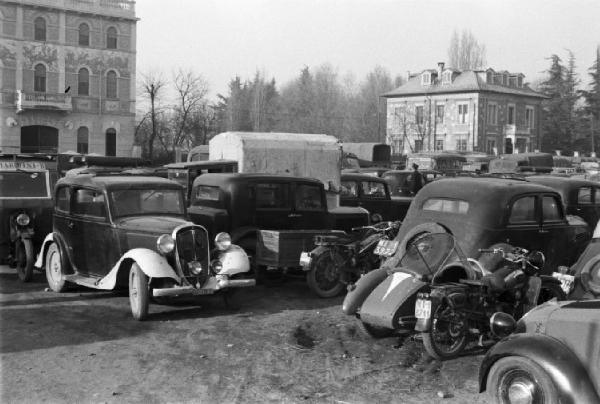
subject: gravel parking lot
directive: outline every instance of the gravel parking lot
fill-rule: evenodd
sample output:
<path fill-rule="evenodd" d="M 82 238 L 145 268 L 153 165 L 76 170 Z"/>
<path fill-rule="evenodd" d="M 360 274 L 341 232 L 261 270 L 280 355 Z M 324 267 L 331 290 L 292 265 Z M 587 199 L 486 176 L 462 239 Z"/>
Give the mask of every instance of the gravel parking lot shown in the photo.
<path fill-rule="evenodd" d="M 418 403 L 486 403 L 487 397 L 477 393 L 477 372 L 482 357 L 481 352 L 473 352 L 462 358 L 442 363 L 429 360 L 418 340 L 391 338 L 373 342 L 358 335 L 353 319 L 341 314 L 341 298 L 325 300 L 313 297 L 303 281 L 291 279 L 278 284 L 247 289 L 241 292 L 245 303 L 240 310 L 228 309 L 219 297 L 207 296 L 151 306 L 149 321 L 137 322 L 131 318 L 127 295 L 76 288 L 62 295 L 46 291 L 45 275 L 37 272 L 32 284 L 18 283 L 15 271 L 0 266 L 1 374 L 1 401 L 6 403 L 37 402 L 142 402 L 146 403 L 179 402 L 242 403 L 254 402 L 313 403 L 372 403 L 377 402 Z"/>

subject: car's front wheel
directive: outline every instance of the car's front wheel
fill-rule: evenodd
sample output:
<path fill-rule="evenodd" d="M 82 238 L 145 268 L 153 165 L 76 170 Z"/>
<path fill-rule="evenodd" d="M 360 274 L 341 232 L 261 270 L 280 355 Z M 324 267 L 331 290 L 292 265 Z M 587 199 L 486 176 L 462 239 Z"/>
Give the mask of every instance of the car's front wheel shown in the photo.
<path fill-rule="evenodd" d="M 47 281 L 51 290 L 60 293 L 65 291 L 67 287 L 65 276 L 65 270 L 58 244 L 53 242 L 49 247 L 45 257 L 45 269 Z"/>
<path fill-rule="evenodd" d="M 517 356 L 510 356 L 499 359 L 491 368 L 487 379 L 487 391 L 494 403 L 534 403 L 555 404 L 558 402 L 556 389 L 551 379 L 544 369 L 536 363 L 528 358 Z"/>
<path fill-rule="evenodd" d="M 16 241 L 15 251 L 16 261 L 16 268 L 19 279 L 23 282 L 30 282 L 33 276 L 33 271 L 35 259 L 34 254 L 33 244 L 31 239 L 20 239 Z"/>
<path fill-rule="evenodd" d="M 148 278 L 144 272 L 141 269 L 137 263 L 133 263 L 130 269 L 129 278 L 129 296 L 131 311 L 135 320 L 143 320 L 148 316 L 149 300 L 149 293 Z"/>

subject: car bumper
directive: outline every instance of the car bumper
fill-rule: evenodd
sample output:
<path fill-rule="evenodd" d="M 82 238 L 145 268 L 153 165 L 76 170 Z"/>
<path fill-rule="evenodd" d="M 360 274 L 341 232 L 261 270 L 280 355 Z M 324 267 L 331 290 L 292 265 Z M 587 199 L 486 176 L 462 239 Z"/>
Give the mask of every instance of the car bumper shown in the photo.
<path fill-rule="evenodd" d="M 181 286 L 170 288 L 161 288 L 153 289 L 152 293 L 154 297 L 176 296 L 187 295 L 210 295 L 222 289 L 229 288 L 249 287 L 257 285 L 255 279 L 236 279 L 232 280 L 228 279 L 220 279 L 216 281 L 208 281 L 205 288 L 196 288 L 192 286 Z"/>

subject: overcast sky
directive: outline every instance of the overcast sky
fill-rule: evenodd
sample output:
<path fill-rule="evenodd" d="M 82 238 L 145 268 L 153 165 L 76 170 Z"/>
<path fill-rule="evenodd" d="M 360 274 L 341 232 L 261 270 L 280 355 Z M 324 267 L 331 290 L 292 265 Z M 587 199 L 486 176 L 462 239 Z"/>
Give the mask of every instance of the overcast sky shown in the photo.
<path fill-rule="evenodd" d="M 524 73 L 527 81 L 534 81 L 550 66 L 547 57 L 556 52 L 566 62 L 568 48 L 574 53 L 580 77 L 586 85 L 589 81 L 586 71 L 594 61 L 596 48 L 600 43 L 600 0 L 311 0 L 137 0 L 136 13 L 139 20 L 137 30 L 137 59 L 138 81 L 141 72 L 163 71 L 167 77 L 175 67 L 192 68 L 203 75 L 209 83 L 212 95 L 226 91 L 229 80 L 237 75 L 251 79 L 257 69 L 276 79 L 280 85 L 297 76 L 304 66 L 314 67 L 326 63 L 332 64 L 342 76 L 351 71 L 359 81 L 378 64 L 386 68 L 393 76 L 435 67 L 438 62 L 447 61 L 447 51 L 453 30 L 469 29 L 478 40 L 486 46 L 488 67 Z"/>

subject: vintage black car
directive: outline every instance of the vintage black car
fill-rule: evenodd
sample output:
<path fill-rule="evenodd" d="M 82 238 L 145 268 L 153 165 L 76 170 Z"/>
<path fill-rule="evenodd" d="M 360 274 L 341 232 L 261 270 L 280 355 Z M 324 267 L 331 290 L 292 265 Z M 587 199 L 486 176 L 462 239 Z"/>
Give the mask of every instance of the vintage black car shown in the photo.
<path fill-rule="evenodd" d="M 148 313 L 148 305 L 150 297 L 190 294 L 209 294 L 235 287 L 250 286 L 256 282 L 252 279 L 236 279 L 249 271 L 249 261 L 242 249 L 232 244 L 228 234 L 218 234 L 215 241 L 216 254 L 211 254 L 207 229 L 187 221 L 183 187 L 171 180 L 155 177 L 117 175 L 100 175 L 90 173 L 68 176 L 58 181 L 54 191 L 55 200 L 53 230 L 46 238 L 35 267 L 44 268 L 50 288 L 56 292 L 64 292 L 70 282 L 96 289 L 110 290 L 121 287 L 128 287 L 132 314 L 135 319 L 144 320 Z"/>
<path fill-rule="evenodd" d="M 600 403 L 600 340 L 597 333 L 600 328 L 600 300 L 588 301 L 551 301 L 533 309 L 517 322 L 513 334 L 499 342 L 487 352 L 480 367 L 479 376 L 480 393 L 486 390 L 493 403 Z M 504 328 L 508 325 L 496 324 Z"/>
<path fill-rule="evenodd" d="M 593 229 L 600 218 L 600 183 L 589 180 L 547 175 L 538 175 L 536 176 L 529 176 L 525 178 L 531 182 L 544 185 L 554 189 L 560 193 L 565 207 L 566 214 L 580 216 Z"/>
<path fill-rule="evenodd" d="M 0 261 L 16 268 L 19 279 L 25 283 L 32 279 L 36 254 L 45 236 L 52 229 L 52 188 L 57 178 L 55 167 L 56 163 L 51 156 L 37 155 L 12 155 L 0 154 Z"/>
<path fill-rule="evenodd" d="M 413 187 L 414 170 L 389 170 L 382 174 L 382 178 L 386 180 L 390 186 L 391 195 L 394 197 L 412 197 L 415 193 L 413 192 L 414 186 Z M 424 185 L 438 178 L 442 178 L 442 173 L 434 170 L 418 170 L 422 177 L 422 184 Z"/>
<path fill-rule="evenodd" d="M 313 247 L 312 239 L 313 235 L 331 229 L 340 229 L 344 230 L 369 224 L 368 212 L 363 208 L 341 207 L 329 210 L 327 198 L 323 183 L 319 180 L 285 175 L 263 174 L 203 174 L 194 181 L 191 197 L 191 201 L 188 211 L 192 221 L 203 226 L 213 235 L 225 231 L 231 233 L 232 241 L 239 244 L 252 256 L 256 255 L 261 230 L 275 230 L 279 232 L 288 232 L 286 236 L 295 237 L 287 256 L 293 255 L 292 260 L 298 267 L 300 253 Z M 279 237 L 276 233 L 263 233 L 267 237 Z"/>
<path fill-rule="evenodd" d="M 238 171 L 238 165 L 237 161 L 231 160 L 192 160 L 192 161 L 168 164 L 163 167 L 167 170 L 167 178 L 175 181 L 181 184 L 184 188 L 184 190 L 188 204 L 191 199 L 191 191 L 194 180 L 200 175 L 210 173 L 234 173 Z"/>
<path fill-rule="evenodd" d="M 558 265 L 569 265 L 575 261 L 589 241 L 591 234 L 586 223 L 578 217 L 566 216 L 560 194 L 549 187 L 521 180 L 493 178 L 456 177 L 437 180 L 423 187 L 415 197 L 396 238 L 399 242 L 400 257 L 408 244 L 424 233 L 449 232 L 454 235 L 463 251 L 470 257 L 475 258 L 479 256 L 478 249 L 487 248 L 496 243 L 506 243 L 531 250 L 542 251 L 546 257 L 545 273 L 554 271 Z"/>
<path fill-rule="evenodd" d="M 365 174 L 343 173 L 341 179 L 340 204 L 346 206 L 362 207 L 370 213 L 372 222 L 402 220 L 406 214 L 411 201 L 410 199 L 402 198 L 392 199 L 388 183 L 385 179 Z"/>

